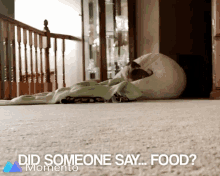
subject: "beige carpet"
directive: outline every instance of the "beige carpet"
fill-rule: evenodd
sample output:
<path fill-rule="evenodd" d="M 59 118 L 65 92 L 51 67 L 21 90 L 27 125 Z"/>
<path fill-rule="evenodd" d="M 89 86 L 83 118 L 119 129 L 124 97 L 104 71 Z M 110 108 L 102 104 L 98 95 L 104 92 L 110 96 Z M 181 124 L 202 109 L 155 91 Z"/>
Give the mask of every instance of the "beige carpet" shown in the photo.
<path fill-rule="evenodd" d="M 156 100 L 152 101 L 129 103 L 111 103 L 89 104 L 54 105 L 16 106 L 12 106 L 0 107 L 0 165 L 1 175 L 20 175 L 25 176 L 38 175 L 53 175 L 66 176 L 71 175 L 112 176 L 135 175 L 139 176 L 156 175 L 160 176 L 189 175 L 205 175 L 214 176 L 220 175 L 220 100 Z M 24 166 L 22 173 L 3 173 L 2 171 L 7 161 L 13 163 L 18 160 L 18 154 L 37 154 L 42 157 L 46 154 L 81 154 L 110 154 L 114 157 L 115 154 L 141 154 L 139 162 L 144 161 L 149 164 L 145 166 L 140 165 L 132 166 L 128 165 L 124 166 L 117 166 L 112 162 L 112 166 L 79 166 L 78 172 L 26 172 Z M 160 154 L 184 154 L 188 155 L 196 153 L 197 157 L 193 166 L 191 162 L 185 166 L 170 166 L 172 165 L 162 166 L 157 162 L 153 165 L 150 164 L 150 156 L 155 153 Z"/>

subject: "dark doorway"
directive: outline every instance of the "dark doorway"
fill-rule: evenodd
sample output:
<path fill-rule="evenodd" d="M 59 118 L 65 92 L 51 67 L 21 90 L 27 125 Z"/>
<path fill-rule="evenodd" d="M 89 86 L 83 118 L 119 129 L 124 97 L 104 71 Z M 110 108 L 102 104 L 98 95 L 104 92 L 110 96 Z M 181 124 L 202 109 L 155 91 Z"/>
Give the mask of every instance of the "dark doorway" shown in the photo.
<path fill-rule="evenodd" d="M 183 97 L 195 97 L 204 98 L 209 97 L 212 87 L 212 41 L 211 18 L 211 0 L 201 0 L 199 4 L 197 0 L 188 0 L 180 1 L 172 0 L 166 1 L 160 0 L 159 3 L 160 27 L 160 52 L 165 55 L 169 56 L 180 64 L 183 68 L 185 70 L 188 81 L 186 89 L 182 96 Z"/>
<path fill-rule="evenodd" d="M 203 90 L 204 92 L 203 81 L 204 77 L 203 70 L 203 57 L 199 55 L 179 55 L 178 57 L 178 61 L 179 65 L 183 68 L 186 74 L 187 79 L 187 83 L 186 88 L 181 97 L 188 98 L 196 98 L 203 97 Z"/>

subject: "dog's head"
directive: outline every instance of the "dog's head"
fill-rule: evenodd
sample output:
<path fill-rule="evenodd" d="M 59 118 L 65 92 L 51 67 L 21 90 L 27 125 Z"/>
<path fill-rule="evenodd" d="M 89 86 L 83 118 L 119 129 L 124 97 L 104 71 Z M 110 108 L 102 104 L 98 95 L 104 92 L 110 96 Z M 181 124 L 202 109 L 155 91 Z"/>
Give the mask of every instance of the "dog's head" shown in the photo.
<path fill-rule="evenodd" d="M 135 62 L 134 61 L 130 61 L 132 62 L 129 62 L 127 66 L 128 66 L 128 80 L 130 81 L 134 81 L 139 79 L 143 79 L 143 78 L 151 76 L 153 73 L 153 71 L 149 69 L 147 69 L 147 71 L 144 70 L 140 68 L 141 66 Z"/>

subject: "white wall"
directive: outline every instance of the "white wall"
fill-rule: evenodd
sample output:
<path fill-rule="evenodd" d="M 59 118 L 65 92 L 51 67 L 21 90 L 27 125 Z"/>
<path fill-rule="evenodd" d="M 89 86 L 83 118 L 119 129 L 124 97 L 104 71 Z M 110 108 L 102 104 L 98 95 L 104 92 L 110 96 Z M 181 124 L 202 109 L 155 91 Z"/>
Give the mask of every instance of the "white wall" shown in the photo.
<path fill-rule="evenodd" d="M 43 30 L 44 24 L 44 20 L 47 19 L 49 23 L 48 26 L 52 33 L 66 34 L 74 36 L 81 38 L 82 25 L 81 24 L 81 0 L 15 0 L 15 19 L 38 29 Z M 82 81 L 83 76 L 82 75 L 82 42 L 70 41 L 66 40 L 65 64 L 66 72 L 66 81 L 67 87 L 75 83 Z M 58 41 L 58 75 L 59 87 L 63 86 L 62 85 L 62 64 L 61 41 Z M 52 46 L 50 51 L 51 55 L 50 60 L 51 66 L 51 70 L 54 70 L 54 63 L 53 40 L 51 40 Z"/>
<path fill-rule="evenodd" d="M 137 57 L 152 52 L 159 52 L 159 0 L 137 0 L 136 3 L 136 31 L 137 37 L 136 35 L 137 43 Z"/>
<path fill-rule="evenodd" d="M 49 28 L 51 32 L 56 33 L 60 33 L 72 35 L 79 37 L 81 37 L 81 17 L 78 15 L 81 14 L 81 1 L 79 0 L 25 0 L 15 0 L 15 19 L 28 24 L 32 26 L 41 30 L 43 29 L 44 25 L 44 21 L 46 18 L 49 22 Z"/>

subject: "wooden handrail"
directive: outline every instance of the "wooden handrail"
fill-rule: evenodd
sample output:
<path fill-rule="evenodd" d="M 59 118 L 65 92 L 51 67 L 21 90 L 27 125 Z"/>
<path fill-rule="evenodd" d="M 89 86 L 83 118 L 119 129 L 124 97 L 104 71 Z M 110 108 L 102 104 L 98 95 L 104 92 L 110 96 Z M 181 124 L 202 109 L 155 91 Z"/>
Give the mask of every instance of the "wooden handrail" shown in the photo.
<path fill-rule="evenodd" d="M 54 33 L 50 33 L 50 36 L 53 38 L 58 38 L 71 40 L 78 41 L 82 41 L 82 39 L 69 35 L 59 34 Z"/>
<path fill-rule="evenodd" d="M 20 28 L 25 28 L 26 29 L 34 32 L 41 35 L 45 35 L 46 34 L 42 31 L 28 25 L 14 19 L 10 17 L 4 15 L 0 13 L 0 18 L 4 20 L 5 21 L 9 22 L 16 25 L 17 26 L 22 27 Z"/>
<path fill-rule="evenodd" d="M 44 36 L 46 35 L 44 31 L 30 26 L 26 24 L 12 18 L 4 15 L 0 13 L 0 18 L 4 20 L 5 21 L 12 23 L 10 24 L 15 24 L 17 26 L 21 28 L 25 28 L 25 29 L 36 33 L 40 35 Z M 71 40 L 78 41 L 82 41 L 82 39 L 69 35 L 59 34 L 54 33 L 50 33 L 50 36 L 53 38 L 58 38 Z"/>

